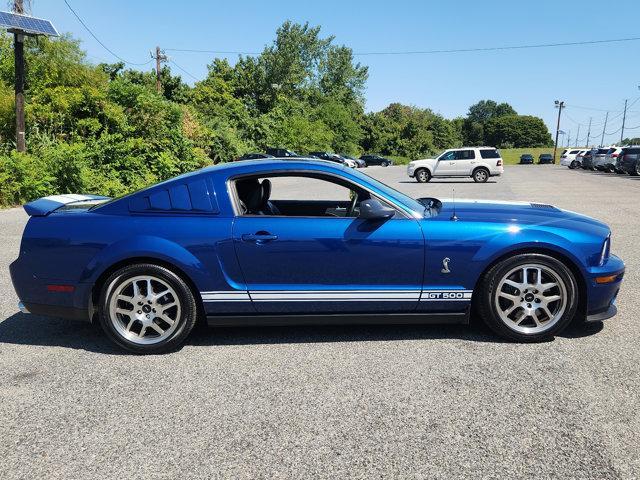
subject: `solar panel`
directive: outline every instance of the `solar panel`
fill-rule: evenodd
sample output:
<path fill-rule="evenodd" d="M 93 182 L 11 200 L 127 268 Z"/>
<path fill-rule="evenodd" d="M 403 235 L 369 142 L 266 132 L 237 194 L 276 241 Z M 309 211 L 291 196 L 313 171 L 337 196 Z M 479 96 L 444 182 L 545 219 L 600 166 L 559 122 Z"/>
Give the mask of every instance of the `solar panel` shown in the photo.
<path fill-rule="evenodd" d="M 39 34 L 53 36 L 58 36 L 58 33 L 50 21 L 10 12 L 0 12 L 0 28 L 21 30 L 29 34 Z"/>

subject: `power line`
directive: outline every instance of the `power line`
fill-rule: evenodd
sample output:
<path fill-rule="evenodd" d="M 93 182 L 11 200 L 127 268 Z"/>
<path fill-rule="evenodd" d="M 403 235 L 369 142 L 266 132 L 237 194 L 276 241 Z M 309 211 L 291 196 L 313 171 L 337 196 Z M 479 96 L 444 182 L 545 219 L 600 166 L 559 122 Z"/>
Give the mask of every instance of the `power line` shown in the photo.
<path fill-rule="evenodd" d="M 226 54 L 249 55 L 260 55 L 260 52 L 235 51 L 225 51 L 211 50 L 189 49 L 166 48 L 165 51 L 183 52 L 190 53 L 204 53 L 221 54 L 225 55 Z"/>
<path fill-rule="evenodd" d="M 450 53 L 480 52 L 524 49 L 543 48 L 586 45 L 626 42 L 640 40 L 640 37 L 630 37 L 626 38 L 567 42 L 563 42 L 539 44 L 533 44 L 502 46 L 471 48 L 427 50 L 405 51 L 391 51 L 353 52 L 354 56 L 394 55 L 420 55 Z M 198 49 L 176 48 L 166 48 L 167 51 L 194 53 L 228 54 L 247 55 L 259 55 L 261 52 L 239 51 L 229 51 Z"/>
<path fill-rule="evenodd" d="M 169 58 L 169 62 L 176 66 L 179 69 L 184 73 L 194 79 L 194 80 L 199 81 L 199 80 L 200 79 L 193 75 L 175 62 L 174 60 L 170 59 Z"/>
<path fill-rule="evenodd" d="M 92 31 L 82 19 L 75 11 L 68 2 L 67 0 L 64 0 L 64 2 L 68 8 L 76 18 L 81 24 L 96 41 L 107 51 L 112 55 L 121 61 L 127 64 L 137 66 L 142 66 L 151 63 L 153 59 L 143 63 L 137 63 L 126 60 L 114 52 L 103 43 Z"/>

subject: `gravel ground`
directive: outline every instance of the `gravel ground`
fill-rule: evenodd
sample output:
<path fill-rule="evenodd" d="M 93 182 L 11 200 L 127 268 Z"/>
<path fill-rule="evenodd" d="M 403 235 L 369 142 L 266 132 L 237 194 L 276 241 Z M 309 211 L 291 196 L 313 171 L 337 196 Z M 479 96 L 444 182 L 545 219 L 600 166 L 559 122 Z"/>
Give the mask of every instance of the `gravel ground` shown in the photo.
<path fill-rule="evenodd" d="M 555 166 L 508 166 L 505 176 L 482 186 L 467 180 L 437 180 L 427 184 L 415 184 L 404 175 L 404 167 L 368 168 L 368 173 L 411 195 L 451 197 L 453 187 L 457 197 L 531 200 L 548 202 L 607 221 L 614 232 L 613 250 L 627 262 L 628 273 L 619 300 L 619 315 L 600 328 L 574 327 L 550 343 L 522 345 L 499 342 L 482 327 L 437 326 L 261 328 L 197 330 L 180 352 L 148 358 L 123 354 L 111 346 L 96 326 L 19 314 L 7 267 L 16 256 L 26 215 L 19 209 L 0 211 L 3 246 L 0 257 L 0 478 L 88 479 L 93 478 L 525 478 L 640 478 L 640 349 L 637 312 L 640 308 L 639 178 L 575 171 Z"/>

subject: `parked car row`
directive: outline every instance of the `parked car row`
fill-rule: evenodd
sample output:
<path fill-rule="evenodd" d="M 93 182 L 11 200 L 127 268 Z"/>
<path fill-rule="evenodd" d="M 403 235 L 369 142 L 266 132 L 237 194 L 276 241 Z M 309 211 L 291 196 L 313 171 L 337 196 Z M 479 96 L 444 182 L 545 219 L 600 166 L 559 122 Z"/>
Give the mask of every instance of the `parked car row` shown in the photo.
<path fill-rule="evenodd" d="M 553 164 L 554 162 L 553 155 L 548 153 L 544 153 L 539 155 L 538 160 L 538 164 Z M 519 164 L 535 164 L 533 155 L 527 153 L 521 155 L 520 158 Z"/>
<path fill-rule="evenodd" d="M 393 164 L 393 160 L 377 155 L 363 155 L 359 158 L 344 154 L 339 154 L 323 151 L 314 151 L 310 152 L 306 155 L 302 155 L 291 150 L 280 148 L 267 148 L 265 153 L 247 153 L 236 159 L 236 161 L 260 159 L 281 158 L 301 158 L 320 159 L 343 164 L 351 168 L 364 168 L 371 165 L 379 165 L 385 167 L 389 166 Z"/>
<path fill-rule="evenodd" d="M 640 156 L 640 146 L 611 146 L 588 149 L 581 149 L 565 150 L 562 155 L 560 164 L 571 169 L 581 168 L 585 170 L 599 171 L 622 174 L 640 175 L 640 163 L 638 160 Z"/>

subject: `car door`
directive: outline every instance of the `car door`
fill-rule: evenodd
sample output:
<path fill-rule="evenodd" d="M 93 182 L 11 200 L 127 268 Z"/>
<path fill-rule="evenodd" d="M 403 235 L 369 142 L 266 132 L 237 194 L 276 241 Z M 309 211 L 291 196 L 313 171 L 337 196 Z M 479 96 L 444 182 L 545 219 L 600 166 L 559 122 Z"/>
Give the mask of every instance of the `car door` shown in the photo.
<path fill-rule="evenodd" d="M 437 160 L 434 171 L 434 176 L 457 176 L 456 151 L 449 151 L 443 153 Z"/>
<path fill-rule="evenodd" d="M 455 153 L 456 162 L 455 160 L 455 171 L 457 175 L 464 176 L 470 176 L 473 170 L 478 163 L 478 160 L 476 159 L 475 152 L 472 148 L 467 150 L 457 150 Z"/>
<path fill-rule="evenodd" d="M 293 182 L 289 190 L 293 195 L 280 197 L 277 182 L 272 177 L 273 187 L 270 203 L 293 215 L 256 215 L 238 214 L 233 221 L 233 236 L 236 253 L 254 307 L 260 313 L 279 313 L 410 312 L 416 309 L 422 287 L 424 256 L 424 238 L 418 221 L 407 217 L 398 210 L 394 217 L 385 221 L 372 221 L 346 215 L 351 203 L 349 189 L 345 189 L 346 197 L 322 200 L 316 197 L 336 186 L 327 178 L 316 178 L 318 185 L 306 185 L 302 178 L 295 176 L 286 178 Z"/>

